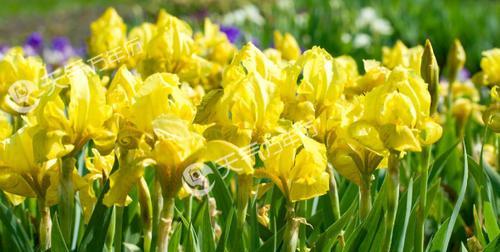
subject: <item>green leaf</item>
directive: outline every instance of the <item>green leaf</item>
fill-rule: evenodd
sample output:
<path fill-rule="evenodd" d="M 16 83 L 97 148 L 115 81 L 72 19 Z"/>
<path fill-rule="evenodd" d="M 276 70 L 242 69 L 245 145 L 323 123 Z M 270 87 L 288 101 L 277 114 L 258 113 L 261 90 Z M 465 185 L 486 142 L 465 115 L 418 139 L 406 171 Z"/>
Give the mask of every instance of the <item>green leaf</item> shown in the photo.
<path fill-rule="evenodd" d="M 174 251 L 178 250 L 181 238 L 182 230 L 182 226 L 180 223 L 176 223 L 178 224 L 175 224 L 173 230 L 174 230 L 172 235 L 170 238 L 168 245 L 168 250 L 170 251 Z"/>
<path fill-rule="evenodd" d="M 198 228 L 198 235 L 200 243 L 201 251 L 208 252 L 215 251 L 214 237 L 213 230 L 210 218 L 208 206 L 208 200 L 205 200 L 200 209 L 200 213 L 195 220 L 195 224 Z"/>
<path fill-rule="evenodd" d="M 233 200 L 230 191 L 220 173 L 216 165 L 210 164 L 209 167 L 211 168 L 215 178 L 212 191 L 211 192 L 217 203 L 217 207 L 221 209 L 222 220 L 229 220 L 228 215 L 231 210 L 233 206 Z"/>
<path fill-rule="evenodd" d="M 500 235 L 499 235 L 491 242 L 485 247 L 484 252 L 498 252 L 500 247 Z"/>
<path fill-rule="evenodd" d="M 103 199 L 105 195 L 108 191 L 110 186 L 109 184 L 109 180 L 107 180 L 104 185 L 102 192 L 101 192 L 93 210 L 92 215 L 86 228 L 77 251 L 103 251 L 104 246 L 106 237 L 110 223 L 112 218 L 112 208 L 109 208 L 103 204 Z M 118 162 L 115 162 L 112 173 L 118 169 Z"/>
<path fill-rule="evenodd" d="M 331 251 L 331 249 L 337 237 L 349 221 L 353 221 L 356 211 L 357 204 L 355 200 L 351 206 L 348 211 L 344 213 L 342 217 L 326 229 L 318 238 L 314 243 L 313 248 L 312 246 L 312 251 L 323 251 L 321 252 Z"/>
<path fill-rule="evenodd" d="M 459 141 L 458 141 L 452 145 L 442 153 L 435 158 L 435 160 L 430 167 L 429 181 L 435 180 L 433 179 L 440 174 L 447 162 L 452 152 L 455 151 L 456 146 L 458 145 Z"/>
<path fill-rule="evenodd" d="M 397 212 L 404 215 L 402 216 L 398 216 L 397 220 L 396 218 L 396 223 L 394 231 L 395 231 L 395 234 L 401 234 L 399 236 L 395 235 L 394 245 L 392 246 L 397 246 L 398 250 L 396 251 L 403 251 L 404 249 L 405 242 L 407 230 L 412 209 L 413 187 L 413 179 L 411 179 L 409 184 L 408 187 L 407 193 L 402 197 L 401 201 L 403 201 L 406 196 L 406 201 L 405 210 L 404 212 L 400 211 Z M 401 223 L 401 217 L 405 217 L 403 223 Z M 402 204 L 398 205 L 402 206 Z"/>
<path fill-rule="evenodd" d="M 285 231 L 285 226 L 282 226 L 278 232 L 275 228 L 274 231 L 274 235 L 267 240 L 261 245 L 257 251 L 258 252 L 278 251 L 278 246 L 282 241 L 283 235 L 284 229 Z M 276 225 L 273 226 L 276 228 Z M 274 222 L 276 221 L 274 220 L 273 220 Z"/>
<path fill-rule="evenodd" d="M 63 252 L 69 252 L 69 250 L 63 236 L 59 223 L 58 219 L 57 212 L 56 212 L 53 219 L 53 223 L 51 236 L 52 240 L 52 248 L 50 248 L 54 251 Z"/>
<path fill-rule="evenodd" d="M 17 251 L 33 251 L 33 244 L 28 237 L 26 232 L 20 223 L 18 219 L 9 208 L 0 201 L 0 220 L 4 225 L 7 232 L 1 236 L 7 236 L 12 243 L 13 247 L 17 249 Z"/>
<path fill-rule="evenodd" d="M 485 228 L 489 238 L 497 237 L 500 233 L 500 229 L 497 222 L 497 218 L 490 202 L 485 202 L 483 203 L 485 222 Z"/>
<path fill-rule="evenodd" d="M 227 217 L 221 237 L 218 243 L 216 251 L 219 252 L 224 252 L 226 247 L 227 247 L 227 244 L 231 230 L 232 225 L 234 217 L 234 208 L 231 207 Z"/>
<path fill-rule="evenodd" d="M 459 195 L 451 216 L 446 221 L 438 230 L 435 237 L 432 240 L 430 244 L 431 247 L 430 252 L 437 251 L 446 252 L 450 241 L 454 226 L 459 214 L 459 212 L 463 202 L 466 190 L 468 179 L 468 160 L 467 151 L 465 147 L 465 143 L 463 143 L 464 149 L 463 147 L 464 159 L 464 167 L 462 183 Z"/>

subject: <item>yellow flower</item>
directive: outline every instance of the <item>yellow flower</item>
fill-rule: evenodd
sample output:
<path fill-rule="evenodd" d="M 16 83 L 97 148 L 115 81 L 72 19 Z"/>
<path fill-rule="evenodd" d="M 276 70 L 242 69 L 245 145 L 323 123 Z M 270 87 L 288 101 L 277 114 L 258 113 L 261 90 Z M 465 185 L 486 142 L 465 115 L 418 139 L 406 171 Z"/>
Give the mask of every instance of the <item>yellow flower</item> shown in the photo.
<path fill-rule="evenodd" d="M 80 192 L 80 202 L 82 206 L 85 222 L 88 222 L 91 216 L 95 202 L 96 202 L 95 193 L 93 187 L 93 183 L 98 180 L 102 186 L 104 182 L 108 179 L 114 164 L 115 160 L 115 155 L 113 151 L 107 155 L 101 155 L 98 150 L 93 148 L 91 151 L 93 156 L 86 155 L 85 160 L 85 166 L 89 172 L 83 177 L 86 181 L 86 186 L 83 187 Z"/>
<path fill-rule="evenodd" d="M 132 104 L 129 112 L 126 117 L 142 132 L 151 133 L 153 128 L 152 121 L 160 115 L 165 114 L 175 115 L 185 120 L 190 122 L 193 120 L 195 113 L 195 108 L 191 102 L 179 88 L 179 80 L 177 76 L 173 74 L 162 73 L 158 73 L 148 77 L 138 90 L 135 97 L 135 103 Z"/>
<path fill-rule="evenodd" d="M 8 117 L 2 112 L 0 112 L 0 141 L 8 137 L 12 134 L 12 130 L 13 130 Z"/>
<path fill-rule="evenodd" d="M 137 48 L 138 53 L 134 53 L 133 55 L 128 55 L 129 57 L 127 62 L 127 66 L 132 67 L 130 68 L 136 67 L 138 63 L 145 58 L 145 54 L 143 51 L 145 46 L 150 42 L 153 37 L 157 32 L 157 27 L 153 24 L 145 22 L 138 26 L 132 28 L 128 34 L 128 41 L 134 41 L 141 49 Z"/>
<path fill-rule="evenodd" d="M 418 74 L 420 74 L 420 70 L 421 60 L 423 52 L 423 48 L 421 45 L 411 48 L 407 48 L 402 41 L 397 41 L 393 48 L 383 47 L 383 59 L 382 61 L 384 65 L 391 69 L 395 68 L 397 66 L 401 66 L 409 68 L 416 72 Z"/>
<path fill-rule="evenodd" d="M 481 60 L 480 64 L 483 71 L 484 77 L 487 84 L 500 84 L 500 48 L 496 48 L 489 50 L 482 53 L 483 57 Z"/>
<path fill-rule="evenodd" d="M 200 50 L 199 55 L 205 58 L 210 61 L 215 62 L 223 66 L 228 64 L 236 52 L 236 47 L 232 44 L 230 42 L 226 35 L 222 32 L 220 30 L 219 26 L 213 23 L 209 19 L 205 19 L 204 26 L 204 33 L 199 33 L 195 35 L 195 41 L 198 46 L 198 50 Z"/>
<path fill-rule="evenodd" d="M 274 41 L 276 49 L 281 52 L 282 58 L 285 60 L 297 60 L 301 54 L 301 50 L 297 42 L 294 37 L 290 34 L 288 33 L 282 34 L 278 31 L 274 31 Z"/>
<path fill-rule="evenodd" d="M 113 109 L 113 111 L 122 114 L 133 104 L 137 91 L 142 84 L 141 78 L 137 76 L 134 76 L 131 72 L 127 70 L 126 66 L 121 66 L 117 71 L 106 92 L 106 96 L 107 102 Z"/>
<path fill-rule="evenodd" d="M 380 62 L 373 60 L 364 60 L 363 62 L 364 64 L 365 74 L 359 77 L 356 81 L 354 85 L 346 87 L 346 95 L 352 96 L 355 95 L 360 95 L 370 91 L 375 87 L 382 85 L 385 81 L 387 77 L 390 72 L 390 70 L 382 66 Z"/>
<path fill-rule="evenodd" d="M 80 151 L 84 144 L 93 139 L 97 147 L 105 148 L 109 151 L 110 145 L 114 144 L 115 138 L 108 128 L 106 128 L 106 121 L 111 117 L 112 109 L 106 102 L 105 89 L 102 85 L 100 77 L 88 68 L 78 68 L 66 77 L 69 84 L 69 102 L 66 107 L 63 99 L 60 95 L 59 89 L 52 94 L 43 97 L 39 105 L 30 116 L 28 120 L 31 126 L 38 124 L 49 132 L 53 132 L 64 135 L 64 143 L 68 148 L 72 148 L 74 152 Z"/>
<path fill-rule="evenodd" d="M 259 155 L 264 163 L 264 167 L 256 170 L 256 175 L 266 177 L 271 179 L 283 193 L 290 202 L 309 199 L 326 193 L 329 188 L 329 176 L 326 170 L 327 164 L 326 153 L 326 149 L 324 145 L 304 135 L 300 130 L 293 128 L 290 132 L 281 134 L 272 138 L 261 147 Z"/>
<path fill-rule="evenodd" d="M 389 150 L 406 151 L 421 151 L 421 141 L 419 132 L 424 130 L 433 134 L 426 135 L 424 143 L 428 144 L 437 141 L 440 137 L 440 126 L 436 123 L 429 119 L 430 107 L 430 95 L 427 89 L 427 84 L 417 75 L 413 72 L 397 66 L 390 74 L 383 85 L 376 87 L 366 94 L 364 105 L 364 110 L 362 119 L 351 126 L 356 140 L 376 153 L 382 153 L 385 149 Z"/>
<path fill-rule="evenodd" d="M 279 70 L 265 55 L 252 45 L 248 44 L 236 55 L 231 64 L 226 70 L 222 80 L 224 88 L 222 92 L 218 91 L 214 91 L 206 95 L 202 104 L 203 110 L 199 111 L 196 122 L 204 124 L 217 123 L 208 129 L 205 135 L 210 139 L 223 139 L 231 142 L 239 146 L 244 146 L 249 144 L 253 141 L 262 141 L 271 133 L 277 129 L 281 113 L 283 110 L 283 104 L 280 98 L 279 90 L 277 85 Z"/>
<path fill-rule="evenodd" d="M 24 114 L 34 109 L 37 105 L 38 100 L 43 91 L 46 88 L 42 78 L 46 76 L 46 71 L 45 66 L 39 58 L 31 57 L 24 57 L 22 48 L 11 48 L 0 61 L 0 104 L 2 109 L 12 114 Z"/>
<path fill-rule="evenodd" d="M 26 197 L 36 197 L 43 201 L 48 205 L 52 205 L 58 203 L 57 188 L 57 182 L 59 170 L 56 158 L 61 157 L 70 151 L 62 144 L 63 136 L 45 131 L 39 127 L 24 127 L 11 136 L 7 138 L 0 143 L 0 188 L 4 191 L 14 194 Z"/>
<path fill-rule="evenodd" d="M 124 46 L 127 38 L 126 30 L 126 26 L 122 19 L 118 14 L 115 9 L 111 8 L 107 8 L 103 15 L 93 22 L 92 22 L 90 26 L 90 30 L 91 34 L 88 43 L 88 48 L 90 56 L 97 56 L 103 54 L 105 55 L 110 51 L 114 49 L 119 48 Z M 105 68 L 112 68 L 116 67 L 115 62 L 106 62 Z"/>

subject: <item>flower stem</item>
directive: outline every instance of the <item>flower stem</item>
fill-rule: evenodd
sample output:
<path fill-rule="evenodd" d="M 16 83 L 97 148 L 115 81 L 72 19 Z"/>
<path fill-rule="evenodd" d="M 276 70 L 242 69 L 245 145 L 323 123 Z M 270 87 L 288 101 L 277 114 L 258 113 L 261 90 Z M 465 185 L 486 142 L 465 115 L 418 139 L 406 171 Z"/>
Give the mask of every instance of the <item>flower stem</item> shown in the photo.
<path fill-rule="evenodd" d="M 391 246 L 393 229 L 395 220 L 398 201 L 399 193 L 399 152 L 392 151 L 389 157 L 388 172 L 386 179 L 387 187 L 387 196 L 385 222 L 385 238 L 383 242 L 382 251 L 390 251 Z"/>
<path fill-rule="evenodd" d="M 143 226 L 144 244 L 143 248 L 145 252 L 149 252 L 151 247 L 152 233 L 152 213 L 153 215 L 151 197 L 148 186 L 144 178 L 141 178 L 138 184 L 138 193 L 139 197 L 138 198 L 140 205 L 140 209 Z"/>
<path fill-rule="evenodd" d="M 121 252 L 122 250 L 122 237 L 123 231 L 122 233 L 123 223 L 123 217 L 124 207 L 117 206 L 115 207 L 116 215 L 116 226 L 114 240 L 114 246 L 115 252 Z"/>
<path fill-rule="evenodd" d="M 150 250 L 154 252 L 159 242 L 158 239 L 158 233 L 160 218 L 161 211 L 163 208 L 163 199 L 161 190 L 161 186 L 158 179 L 154 179 L 154 182 L 152 194 L 152 200 L 154 200 L 154 204 L 152 204 L 152 210 L 153 214 L 152 223 L 152 238 Z"/>
<path fill-rule="evenodd" d="M 245 242 L 246 244 L 245 236 L 245 232 L 244 227 L 245 227 L 248 204 L 252 188 L 253 180 L 252 175 L 238 175 L 238 186 L 237 209 L 237 230 L 238 234 L 241 234 L 241 240 L 235 242 L 236 247 L 233 247 L 233 250 L 240 251 L 246 249 Z"/>
<path fill-rule="evenodd" d="M 74 217 L 74 189 L 72 181 L 73 170 L 75 166 L 76 160 L 71 157 L 63 157 L 62 160 L 60 177 L 59 182 L 59 187 L 60 201 L 59 208 L 61 219 L 61 231 L 66 242 L 66 244 L 71 244 L 71 239 L 72 229 Z"/>
<path fill-rule="evenodd" d="M 283 247 L 283 251 L 286 252 L 295 252 L 297 247 L 298 240 L 299 222 L 295 217 L 295 204 L 290 202 L 288 202 L 286 207 L 287 207 L 286 217 L 287 221 L 285 229 L 283 236 L 283 242 L 284 240 Z"/>
<path fill-rule="evenodd" d="M 340 217 L 340 212 L 339 201 L 338 190 L 336 181 L 333 168 L 331 165 L 328 165 L 328 169 L 327 169 L 330 176 L 330 188 L 329 192 L 330 200 L 333 212 L 334 221 L 336 221 L 341 218 Z"/>
<path fill-rule="evenodd" d="M 359 188 L 360 194 L 359 202 L 360 204 L 360 211 L 359 209 L 360 218 L 363 222 L 367 217 L 371 209 L 371 196 L 370 191 L 371 185 L 370 176 L 368 175 L 362 175 L 362 180 L 363 180 Z"/>
<path fill-rule="evenodd" d="M 39 205 L 39 209 L 41 217 L 39 227 L 39 234 L 40 250 L 43 251 L 49 250 L 51 247 L 51 237 L 52 223 L 51 219 L 50 208 L 49 207 L 45 205 L 45 199 L 40 198 L 38 201 Z"/>
<path fill-rule="evenodd" d="M 429 164 L 430 160 L 431 149 L 430 145 L 423 148 L 422 157 L 422 165 L 420 171 L 421 182 L 420 183 L 420 192 L 419 205 L 417 215 L 417 233 L 415 242 L 415 247 L 417 252 L 422 252 L 424 249 L 424 243 L 425 217 L 426 219 L 425 212 L 427 200 L 427 185 Z"/>
<path fill-rule="evenodd" d="M 175 198 L 173 197 L 167 197 L 169 198 L 164 198 L 164 203 L 163 208 L 161 212 L 161 214 L 158 233 L 159 231 L 158 244 L 158 250 L 156 251 L 161 252 L 168 251 L 168 245 L 169 235 L 172 225 L 173 218 L 174 216 Z"/>

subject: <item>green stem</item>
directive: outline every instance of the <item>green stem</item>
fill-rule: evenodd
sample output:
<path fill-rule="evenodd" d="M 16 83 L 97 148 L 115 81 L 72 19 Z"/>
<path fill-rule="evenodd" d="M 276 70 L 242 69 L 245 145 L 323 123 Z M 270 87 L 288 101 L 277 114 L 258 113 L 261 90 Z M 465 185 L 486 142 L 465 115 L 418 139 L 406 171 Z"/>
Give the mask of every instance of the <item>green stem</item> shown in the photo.
<path fill-rule="evenodd" d="M 328 165 L 328 172 L 330 176 L 330 186 L 329 195 L 333 213 L 334 221 L 336 221 L 341 218 L 340 217 L 340 212 L 338 190 L 334 172 L 332 165 Z"/>
<path fill-rule="evenodd" d="M 174 213 L 175 202 L 175 198 L 174 197 L 170 197 L 168 198 L 164 198 L 164 203 L 161 215 L 159 226 L 158 249 L 157 251 L 160 252 L 168 251 L 168 243 L 170 230 L 171 230 Z"/>
<path fill-rule="evenodd" d="M 51 237 L 52 223 L 51 219 L 50 208 L 49 207 L 45 205 L 45 199 L 41 198 L 38 199 L 40 215 L 41 217 L 39 227 L 39 234 L 40 250 L 43 251 L 49 250 L 51 247 Z"/>
<path fill-rule="evenodd" d="M 426 215 L 425 211 L 427 204 L 427 193 L 429 164 L 430 160 L 431 152 L 431 146 L 425 146 L 422 152 L 422 165 L 420 168 L 420 175 L 421 179 L 420 184 L 420 192 L 419 205 L 417 215 L 417 233 L 415 243 L 416 252 L 423 252 L 424 248 L 425 236 L 424 237 Z"/>
<path fill-rule="evenodd" d="M 399 152 L 392 151 L 389 157 L 388 172 L 386 177 L 387 189 L 387 200 L 385 220 L 385 227 L 386 225 L 385 234 L 385 238 L 383 242 L 382 251 L 390 251 L 392 239 L 393 231 L 397 208 L 399 193 Z"/>
<path fill-rule="evenodd" d="M 115 207 L 116 215 L 116 227 L 114 239 L 114 244 L 115 252 L 121 252 L 122 250 L 122 245 L 123 223 L 123 219 L 124 207 L 117 206 Z"/>
<path fill-rule="evenodd" d="M 252 177 L 249 175 L 239 175 L 238 178 L 238 198 L 237 205 L 238 227 L 238 231 L 242 231 L 243 228 L 246 220 L 246 217 L 248 205 L 248 201 L 250 196 L 252 183 Z"/>
<path fill-rule="evenodd" d="M 299 228 L 299 223 L 297 219 L 296 221 L 295 214 L 295 204 L 290 202 L 288 202 L 286 208 L 287 206 L 286 219 L 287 221 L 283 236 L 283 251 L 286 252 L 295 252 L 297 248 Z"/>
<path fill-rule="evenodd" d="M 143 248 L 145 252 L 149 252 L 151 247 L 152 233 L 152 222 L 153 216 L 152 218 L 153 212 L 152 207 L 151 196 L 149 191 L 148 186 L 144 178 L 141 178 L 138 184 L 138 193 L 139 197 L 138 198 L 140 205 L 140 209 L 143 226 L 144 244 Z"/>
<path fill-rule="evenodd" d="M 150 251 L 155 251 L 156 248 L 158 243 L 158 231 L 160 219 L 161 210 L 163 209 L 163 199 L 161 191 L 161 185 L 158 179 L 154 179 L 153 191 L 152 200 L 154 200 L 154 204 L 152 204 L 153 209 L 152 230 L 152 239 Z"/>
<path fill-rule="evenodd" d="M 106 235 L 105 245 L 108 251 L 112 251 L 113 249 L 113 245 L 116 227 L 116 211 L 113 210 L 111 214 L 111 218 L 110 222 Z"/>
<path fill-rule="evenodd" d="M 13 132 L 17 132 L 21 127 L 22 129 L 23 124 L 23 120 L 21 116 L 21 115 L 17 114 L 19 115 L 13 115 L 12 119 L 13 121 Z"/>
<path fill-rule="evenodd" d="M 360 207 L 359 212 L 361 221 L 367 220 L 366 219 L 371 209 L 372 204 L 371 203 L 371 195 L 370 190 L 371 186 L 370 175 L 362 175 L 362 182 L 359 188 L 360 193 L 359 204 L 360 202 Z"/>
<path fill-rule="evenodd" d="M 74 187 L 72 181 L 73 170 L 75 166 L 76 160 L 71 157 L 63 157 L 62 160 L 60 176 L 59 183 L 59 187 L 60 201 L 59 208 L 61 219 L 61 231 L 66 242 L 66 244 L 71 244 L 71 237 L 73 229 L 72 229 L 74 217 Z"/>
<path fill-rule="evenodd" d="M 241 234 L 241 240 L 234 243 L 238 246 L 236 248 L 232 248 L 238 251 L 244 250 L 246 246 L 244 245 L 245 241 L 245 237 L 244 228 L 245 227 L 248 204 L 252 188 L 253 183 L 253 179 L 251 175 L 238 175 L 238 187 L 237 210 L 237 230 L 238 234 Z"/>

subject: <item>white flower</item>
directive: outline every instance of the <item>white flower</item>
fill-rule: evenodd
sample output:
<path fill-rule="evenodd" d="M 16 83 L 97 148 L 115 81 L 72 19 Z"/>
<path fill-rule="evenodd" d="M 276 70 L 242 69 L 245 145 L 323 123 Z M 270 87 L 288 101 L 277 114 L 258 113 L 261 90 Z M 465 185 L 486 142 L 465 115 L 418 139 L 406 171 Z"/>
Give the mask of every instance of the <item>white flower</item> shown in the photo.
<path fill-rule="evenodd" d="M 245 23 L 247 21 L 255 24 L 259 26 L 263 25 L 265 21 L 261 14 L 256 6 L 250 4 L 243 7 L 244 8 L 237 9 L 224 15 L 222 18 L 222 24 L 229 25 L 241 25 Z"/>
<path fill-rule="evenodd" d="M 387 35 L 391 35 L 393 31 L 391 24 L 386 20 L 382 18 L 377 18 L 370 24 L 370 28 L 372 32 L 376 34 Z"/>
<path fill-rule="evenodd" d="M 364 33 L 359 33 L 354 36 L 353 44 L 354 48 L 366 48 L 370 46 L 371 42 L 371 37 L 368 35 Z"/>
<path fill-rule="evenodd" d="M 367 26 L 371 23 L 376 19 L 378 18 L 378 17 L 375 10 L 371 7 L 365 7 L 361 9 L 356 21 L 356 27 L 359 28 L 363 28 Z"/>
<path fill-rule="evenodd" d="M 343 33 L 341 36 L 341 41 L 345 44 L 347 44 L 351 42 L 352 38 L 352 36 L 348 33 Z"/>

